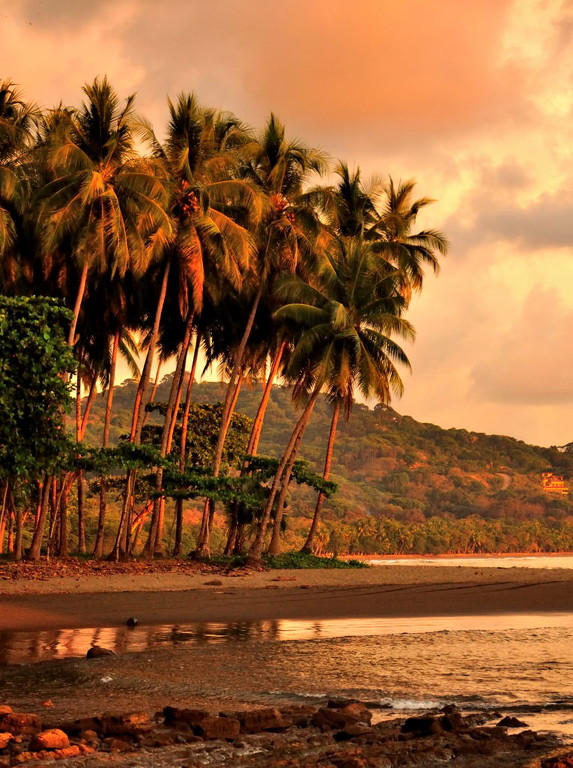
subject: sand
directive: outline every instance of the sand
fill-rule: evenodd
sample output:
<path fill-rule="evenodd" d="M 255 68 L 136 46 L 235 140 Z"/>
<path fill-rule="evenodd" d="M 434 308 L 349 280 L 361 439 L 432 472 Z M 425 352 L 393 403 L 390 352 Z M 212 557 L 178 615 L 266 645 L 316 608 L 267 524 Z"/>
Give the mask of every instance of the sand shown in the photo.
<path fill-rule="evenodd" d="M 117 574 L 108 568 L 103 574 L 67 574 L 63 568 L 55 576 L 43 574 L 40 579 L 31 577 L 32 567 L 0 576 L 0 626 L 5 631 L 64 628 L 118 626 L 130 616 L 136 616 L 141 624 L 180 624 L 209 621 L 254 621 L 268 619 L 306 619 L 472 615 L 510 613 L 573 612 L 573 570 L 482 567 L 477 569 L 465 567 L 389 565 L 355 570 L 305 570 L 216 573 L 187 569 L 183 572 L 131 572 L 124 567 Z"/>

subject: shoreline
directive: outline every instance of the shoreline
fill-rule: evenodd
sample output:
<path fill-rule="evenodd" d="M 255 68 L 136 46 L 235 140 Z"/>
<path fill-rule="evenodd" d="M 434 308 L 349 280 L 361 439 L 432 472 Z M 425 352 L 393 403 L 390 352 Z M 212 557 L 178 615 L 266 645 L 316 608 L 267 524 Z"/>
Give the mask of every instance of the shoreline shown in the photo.
<path fill-rule="evenodd" d="M 504 613 L 573 613 L 573 571 L 564 569 L 479 568 L 392 565 L 366 569 L 214 572 L 195 571 L 183 574 L 175 572 L 120 573 L 80 576 L 59 576 L 37 581 L 22 577 L 0 580 L 0 626 L 3 631 L 28 631 L 49 629 L 121 626 L 132 615 L 143 625 L 183 624 L 217 622 L 312 619 L 379 618 L 494 615 Z"/>

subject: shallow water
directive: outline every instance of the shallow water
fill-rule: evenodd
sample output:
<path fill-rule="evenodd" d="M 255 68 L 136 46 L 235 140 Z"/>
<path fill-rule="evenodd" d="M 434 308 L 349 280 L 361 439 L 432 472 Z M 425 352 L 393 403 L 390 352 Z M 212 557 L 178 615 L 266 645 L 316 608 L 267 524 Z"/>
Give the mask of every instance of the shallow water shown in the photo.
<path fill-rule="evenodd" d="M 523 554 L 519 555 L 499 556 L 494 555 L 460 556 L 451 557 L 443 556 L 428 557 L 420 556 L 406 556 L 397 558 L 391 556 L 383 557 L 363 558 L 372 565 L 434 566 L 485 568 L 504 568 L 569 569 L 573 568 L 573 554 L 561 554 L 557 555 L 549 554 Z"/>
<path fill-rule="evenodd" d="M 98 685 L 129 692 L 129 688 L 154 695 L 168 690 L 171 695 L 224 697 L 230 695 L 246 701 L 320 701 L 329 696 L 360 698 L 380 706 L 380 717 L 436 708 L 455 702 L 465 710 L 492 709 L 514 713 L 534 728 L 552 730 L 573 739 L 573 613 L 558 614 L 437 617 L 428 618 L 310 621 L 268 621 L 247 623 L 101 628 L 0 634 L 0 664 L 25 664 L 20 670 L 28 676 L 54 674 L 52 665 L 67 657 L 82 657 L 94 643 L 114 650 L 124 657 Z M 145 681 L 131 670 L 144 650 L 152 667 L 145 670 Z M 52 660 L 48 667 L 33 662 Z"/>

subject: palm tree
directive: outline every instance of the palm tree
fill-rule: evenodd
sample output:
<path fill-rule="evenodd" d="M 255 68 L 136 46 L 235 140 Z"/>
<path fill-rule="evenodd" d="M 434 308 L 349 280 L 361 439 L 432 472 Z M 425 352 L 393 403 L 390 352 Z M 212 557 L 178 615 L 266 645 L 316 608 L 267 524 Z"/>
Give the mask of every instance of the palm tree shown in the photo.
<path fill-rule="evenodd" d="M 177 411 L 182 394 L 184 369 L 194 323 L 203 306 L 205 285 L 210 290 L 209 276 L 215 273 L 218 280 L 237 290 L 250 263 L 252 248 L 251 235 L 237 219 L 247 222 L 260 216 L 259 198 L 251 185 L 237 178 L 234 172 L 236 150 L 250 138 L 244 126 L 230 114 L 201 107 L 193 96 L 182 94 L 176 103 L 169 102 L 170 119 L 166 141 L 161 145 L 149 124 L 141 123 L 141 131 L 154 156 L 172 180 L 169 210 L 171 221 L 171 233 L 163 242 L 164 273 L 171 274 L 166 289 L 168 316 L 164 316 L 163 303 L 156 313 L 159 333 L 162 323 L 168 335 L 173 333 L 171 329 L 179 327 L 181 336 L 175 340 L 169 339 L 170 352 L 177 352 L 177 364 L 168 401 L 161 444 L 161 455 L 166 456 L 171 449 Z M 151 528 L 146 547 L 147 554 L 161 554 L 164 499 L 158 498 L 154 505 Z M 139 413 L 134 412 L 133 439 L 138 440 L 141 429 L 145 392 L 156 336 L 152 333 L 140 386 Z M 156 490 L 161 491 L 162 469 L 157 469 Z"/>
<path fill-rule="evenodd" d="M 21 268 L 20 260 L 26 250 L 24 240 L 30 236 L 31 227 L 26 227 L 26 214 L 29 208 L 30 192 L 30 185 L 25 171 L 27 156 L 33 144 L 33 129 L 39 114 L 37 107 L 33 104 L 26 102 L 15 84 L 8 80 L 1 80 L 0 85 L 0 279 L 3 288 L 13 289 L 17 282 L 18 272 Z"/>
<path fill-rule="evenodd" d="M 53 178 L 39 191 L 40 215 L 45 250 L 50 254 L 60 254 L 73 269 L 68 268 L 68 289 L 75 284 L 74 315 L 68 335 L 69 344 L 74 345 L 78 320 L 90 273 L 101 274 L 109 270 L 123 276 L 129 268 L 136 273 L 143 273 L 148 265 L 148 239 L 155 236 L 160 226 L 163 230 L 170 224 L 163 207 L 166 201 L 166 185 L 157 166 L 136 156 L 134 148 L 133 115 L 134 96 L 128 97 L 123 109 L 114 90 L 105 77 L 83 87 L 87 100 L 79 110 L 56 109 L 47 124 L 45 147 L 46 163 Z"/>
<path fill-rule="evenodd" d="M 227 427 L 230 422 L 231 407 L 247 347 L 262 297 L 269 293 L 275 277 L 283 271 L 293 271 L 316 256 L 313 240 L 323 231 L 316 212 L 303 193 L 305 184 L 312 173 L 324 173 L 327 169 L 327 158 L 323 152 L 308 147 L 301 142 L 287 139 L 285 128 L 275 115 L 271 114 L 262 135 L 243 150 L 244 158 L 241 175 L 260 191 L 267 203 L 265 213 L 256 231 L 257 259 L 254 283 L 250 296 L 250 309 L 241 338 L 234 353 L 213 466 L 213 475 L 218 478 L 221 470 Z M 195 556 L 209 555 L 211 530 L 214 514 L 214 501 L 206 500 Z"/>
<path fill-rule="evenodd" d="M 343 405 L 348 416 L 352 407 L 356 387 L 366 399 L 373 396 L 382 402 L 388 402 L 392 391 L 400 395 L 403 386 L 395 364 L 409 365 L 405 353 L 391 337 L 413 338 L 413 329 L 401 315 L 407 303 L 400 293 L 400 277 L 398 271 L 388 266 L 383 276 L 375 253 L 370 244 L 358 237 L 340 239 L 332 253 L 329 265 L 323 269 L 315 287 L 294 276 L 282 280 L 280 291 L 291 302 L 277 311 L 276 316 L 297 322 L 304 328 L 293 351 L 287 374 L 297 379 L 297 389 L 315 392 L 323 387 L 334 407 L 334 422 L 327 451 L 332 451 L 339 408 Z M 275 478 L 276 488 L 282 481 L 282 489 L 278 499 L 269 552 L 274 555 L 278 550 L 283 508 L 291 472 L 302 437 L 300 429 L 289 457 L 283 457 L 283 477 Z M 260 532 L 250 554 L 259 558 L 263 537 Z"/>

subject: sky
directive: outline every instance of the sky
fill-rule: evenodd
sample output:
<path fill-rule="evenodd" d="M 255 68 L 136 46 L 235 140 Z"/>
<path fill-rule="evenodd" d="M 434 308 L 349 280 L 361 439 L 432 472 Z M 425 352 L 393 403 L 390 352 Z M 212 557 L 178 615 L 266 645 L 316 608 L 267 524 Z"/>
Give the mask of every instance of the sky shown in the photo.
<path fill-rule="evenodd" d="M 405 374 L 406 394 L 392 405 L 400 412 L 443 426 L 507 435 L 541 445 L 561 445 L 573 441 L 573 0 L 299 0 L 0 0 L 0 75 L 16 81 L 28 97 L 45 107 L 82 102 L 81 86 L 106 73 L 121 97 L 137 92 L 137 107 L 161 131 L 166 122 L 166 97 L 194 91 L 202 103 L 231 110 L 254 127 L 260 127 L 272 110 L 285 122 L 289 133 L 370 174 L 417 180 L 416 192 L 435 199 L 419 226 L 442 229 L 452 244 L 438 277 L 428 276 L 422 294 L 414 299 L 409 315 L 417 330 L 417 340 L 409 351 L 413 375 Z"/>

